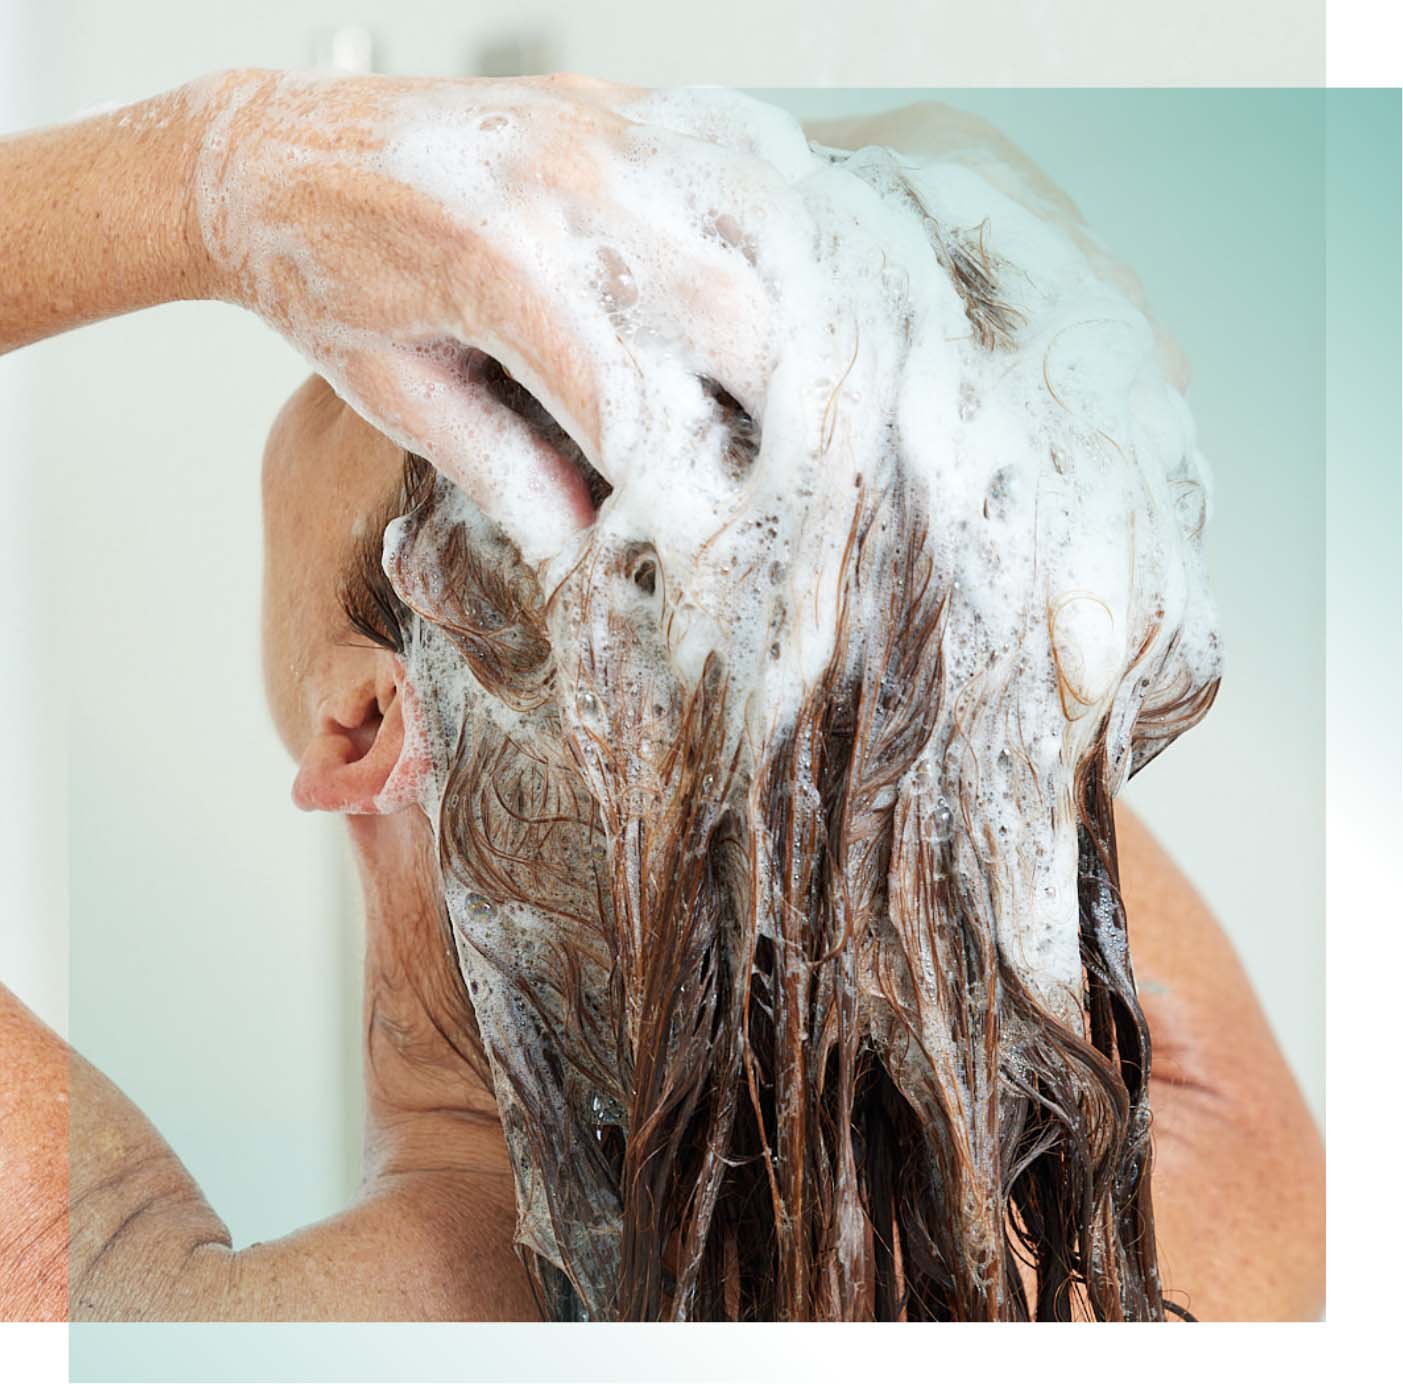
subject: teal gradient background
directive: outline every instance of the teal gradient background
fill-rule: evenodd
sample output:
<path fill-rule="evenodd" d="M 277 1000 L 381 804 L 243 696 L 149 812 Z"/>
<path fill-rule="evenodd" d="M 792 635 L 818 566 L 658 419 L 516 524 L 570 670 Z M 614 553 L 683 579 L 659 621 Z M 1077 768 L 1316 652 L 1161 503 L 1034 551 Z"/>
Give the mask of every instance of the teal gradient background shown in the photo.
<path fill-rule="evenodd" d="M 1153 308 L 1183 343 L 1196 372 L 1190 398 L 1217 482 L 1209 550 L 1229 661 L 1222 694 L 1210 717 L 1132 784 L 1129 797 L 1204 891 L 1240 950 L 1311 1105 L 1324 1116 L 1324 927 L 1327 649 L 1332 791 L 1352 803 L 1351 840 L 1395 851 L 1353 781 L 1398 758 L 1399 384 L 1399 92 L 1092 90 L 789 92 L 767 93 L 806 117 L 868 111 L 933 97 L 989 117 L 1069 191 L 1101 238 L 1140 272 Z M 783 1359 L 792 1371 L 814 1350 L 840 1350 L 832 1334 L 757 1335 L 748 1328 L 689 1329 L 683 1351 L 674 1331 L 482 1326 L 77 1326 L 71 1332 L 75 1380 L 322 1379 L 651 1378 L 732 1379 L 767 1374 Z"/>

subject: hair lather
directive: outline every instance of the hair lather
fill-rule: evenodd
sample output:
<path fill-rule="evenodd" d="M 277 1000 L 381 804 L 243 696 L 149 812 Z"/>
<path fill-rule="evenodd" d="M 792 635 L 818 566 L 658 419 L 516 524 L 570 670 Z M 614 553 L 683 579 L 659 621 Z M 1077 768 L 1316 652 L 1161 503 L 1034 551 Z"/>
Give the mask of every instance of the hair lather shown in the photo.
<path fill-rule="evenodd" d="M 1061 235 L 963 168 L 814 148 L 797 188 L 817 227 L 811 259 L 831 291 L 813 306 L 813 355 L 778 374 L 756 420 L 714 380 L 670 378 L 669 410 L 698 423 L 652 434 L 655 471 L 690 452 L 715 497 L 709 527 L 669 517 L 640 466 L 616 467 L 597 521 L 559 562 L 528 567 L 507 535 L 418 457 L 407 461 L 408 512 L 387 535 L 385 568 L 407 610 L 406 651 L 419 734 L 435 766 L 425 804 L 436 823 L 445 901 L 517 1177 L 518 1239 L 548 1312 L 593 1320 L 1162 1319 L 1150 1189 L 1149 1042 L 1126 945 L 1111 802 L 1124 780 L 1206 712 L 1218 685 L 1218 648 L 1199 559 L 1205 479 L 1186 408 L 1158 371 L 1150 325 Z"/>

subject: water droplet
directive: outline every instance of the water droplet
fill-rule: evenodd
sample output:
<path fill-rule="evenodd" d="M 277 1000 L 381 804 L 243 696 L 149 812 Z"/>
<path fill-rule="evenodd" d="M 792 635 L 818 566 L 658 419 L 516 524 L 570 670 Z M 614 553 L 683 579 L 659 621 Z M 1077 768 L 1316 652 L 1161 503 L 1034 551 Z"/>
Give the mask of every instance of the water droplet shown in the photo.
<path fill-rule="evenodd" d="M 938 844 L 942 844 L 950 840 L 953 833 L 954 821 L 953 813 L 947 801 L 942 796 L 937 801 L 932 813 L 932 833 L 934 841 Z"/>
<path fill-rule="evenodd" d="M 606 311 L 612 315 L 624 312 L 635 305 L 638 300 L 638 289 L 631 270 L 621 256 L 609 246 L 601 246 L 597 253 L 597 263 L 596 282 L 601 302 Z"/>
<path fill-rule="evenodd" d="M 590 1113 L 598 1135 L 602 1138 L 602 1133 L 605 1128 L 611 1126 L 623 1127 L 626 1117 L 625 1108 L 616 1100 L 611 1097 L 595 1091 L 590 1098 Z"/>

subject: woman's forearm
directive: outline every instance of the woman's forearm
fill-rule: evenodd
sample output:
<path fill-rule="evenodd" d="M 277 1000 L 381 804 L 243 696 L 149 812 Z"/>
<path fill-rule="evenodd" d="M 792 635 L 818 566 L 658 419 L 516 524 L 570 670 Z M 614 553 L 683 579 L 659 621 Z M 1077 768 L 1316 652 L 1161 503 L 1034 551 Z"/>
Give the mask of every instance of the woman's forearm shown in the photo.
<path fill-rule="evenodd" d="M 192 173 L 198 148 L 201 102 L 195 88 L 183 88 L 109 113 L 0 139 L 0 244 L 3 248 L 3 274 L 0 278 L 0 353 L 91 322 L 172 300 L 204 296 L 203 248 L 190 211 Z"/>

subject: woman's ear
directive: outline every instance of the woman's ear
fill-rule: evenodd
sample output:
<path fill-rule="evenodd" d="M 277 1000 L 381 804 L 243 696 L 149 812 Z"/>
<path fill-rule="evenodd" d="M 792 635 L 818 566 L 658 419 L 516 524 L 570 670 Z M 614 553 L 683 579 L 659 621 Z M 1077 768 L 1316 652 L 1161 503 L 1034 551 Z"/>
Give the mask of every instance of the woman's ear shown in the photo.
<path fill-rule="evenodd" d="M 419 784 L 427 763 L 414 728 L 406 731 L 406 706 L 413 698 L 397 669 L 395 680 L 387 682 L 379 693 L 370 683 L 320 715 L 318 728 L 302 754 L 293 788 L 293 802 L 301 809 L 368 815 L 388 814 L 417 801 Z"/>

